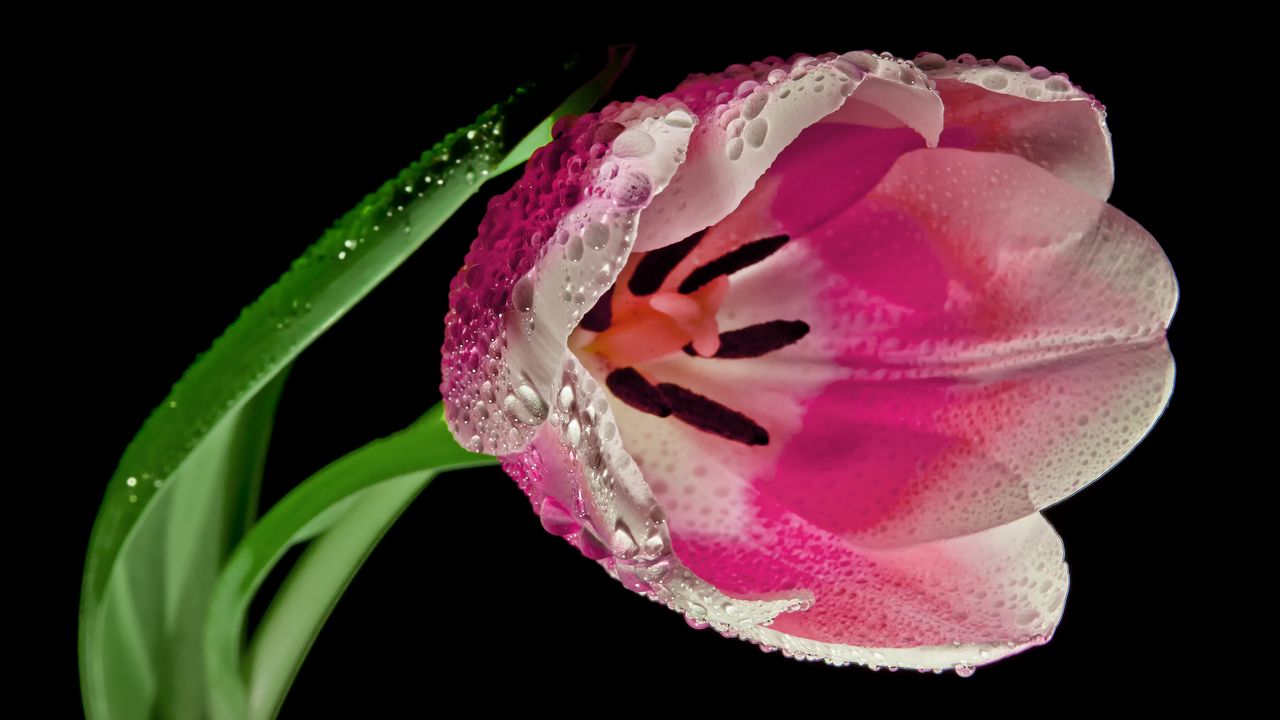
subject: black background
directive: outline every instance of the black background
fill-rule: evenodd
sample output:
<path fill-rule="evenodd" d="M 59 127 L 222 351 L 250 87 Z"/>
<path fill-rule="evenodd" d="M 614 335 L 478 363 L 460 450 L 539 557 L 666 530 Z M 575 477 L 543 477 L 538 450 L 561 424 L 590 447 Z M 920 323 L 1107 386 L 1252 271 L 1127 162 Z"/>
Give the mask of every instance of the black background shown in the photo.
<path fill-rule="evenodd" d="M 163 34 L 138 31 L 59 46 L 54 54 L 77 69 L 53 72 L 58 170 L 71 185 L 88 179 L 94 192 L 58 195 L 44 225 L 57 270 L 40 279 L 41 328 L 54 339 L 28 358 L 53 370 L 54 418 L 41 426 L 75 445 L 59 454 L 58 502 L 65 508 L 56 555 L 45 555 L 56 616 L 45 642 L 58 658 L 46 671 L 60 683 L 52 716 L 79 713 L 74 659 L 76 600 L 84 550 L 102 489 L 126 443 L 190 362 L 337 217 L 446 133 L 573 52 L 629 39 L 639 43 L 634 62 L 610 98 L 660 95 L 688 74 L 776 55 L 868 48 L 911 57 L 921 50 L 995 58 L 1008 53 L 1064 72 L 1107 104 L 1118 176 L 1111 202 L 1144 225 L 1161 242 L 1178 275 L 1183 297 L 1169 337 L 1180 373 L 1172 404 L 1148 438 L 1108 476 L 1046 514 L 1064 539 L 1073 581 L 1064 619 L 1050 644 L 984 668 L 970 679 L 799 663 L 686 625 L 678 615 L 625 590 L 563 541 L 544 532 L 516 485 L 496 469 L 448 475 L 434 482 L 384 539 L 333 613 L 291 692 L 284 717 L 423 715 L 448 702 L 478 710 L 513 705 L 540 712 L 670 709 L 690 691 L 714 702 L 776 700 L 852 713 L 874 698 L 907 707 L 929 700 L 1019 714 L 1049 696 L 1087 700 L 1101 691 L 1144 701 L 1177 700 L 1213 687 L 1199 661 L 1221 638 L 1207 603 L 1214 569 L 1204 559 L 1215 534 L 1199 519 L 1214 512 L 1201 492 L 1196 455 L 1208 418 L 1214 306 L 1223 289 L 1209 255 L 1218 240 L 1203 190 L 1217 153 L 1196 135 L 1213 118 L 1194 98 L 1215 68 L 1185 62 L 1188 38 L 1170 31 L 1110 28 L 1085 31 L 1071 12 L 961 32 L 949 18 L 921 22 L 906 8 L 884 20 L 806 10 L 785 30 L 734 33 L 733 22 L 704 32 L 673 21 L 660 32 L 607 31 L 477 41 L 475 22 L 396 28 L 399 18 L 361 19 L 323 33 L 190 23 Z M 438 398 L 439 354 L 448 280 L 460 265 L 483 211 L 483 197 L 467 206 L 406 264 L 305 353 L 287 383 L 269 459 L 265 504 L 335 457 L 408 424 Z"/>

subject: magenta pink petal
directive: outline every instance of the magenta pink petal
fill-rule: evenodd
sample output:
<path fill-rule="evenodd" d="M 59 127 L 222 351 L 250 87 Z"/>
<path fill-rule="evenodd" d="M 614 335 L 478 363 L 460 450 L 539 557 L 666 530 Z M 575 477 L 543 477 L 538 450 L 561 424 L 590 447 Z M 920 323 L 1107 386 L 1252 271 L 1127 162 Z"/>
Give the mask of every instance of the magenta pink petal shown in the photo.
<path fill-rule="evenodd" d="M 670 95 L 618 105 L 561 126 L 512 191 L 496 199 L 451 293 L 442 389 L 452 430 L 470 448 L 500 455 L 551 532 L 563 536 L 628 587 L 720 631 L 804 658 L 929 669 L 973 667 L 1044 642 L 1056 629 L 1068 587 L 1061 542 L 1038 511 L 1087 485 L 1127 454 L 1158 418 L 1172 389 L 1173 365 L 1164 337 L 1178 293 L 1172 271 L 1157 244 L 1139 225 L 1104 203 L 1111 184 L 1110 143 L 1099 104 L 1060 77 L 1008 57 L 996 62 L 920 56 L 920 67 L 888 56 L 858 52 L 767 61 L 691 78 Z"/>
<path fill-rule="evenodd" d="M 810 610 L 780 616 L 765 634 L 794 651 L 882 664 L 983 663 L 1042 640 L 1055 628 L 1066 578 L 1058 540 L 1036 512 L 1098 477 L 1136 445 L 1162 410 L 1172 387 L 1173 365 L 1163 336 L 1177 296 L 1169 265 L 1149 235 L 1119 212 L 1019 157 L 960 150 L 914 150 L 900 156 L 872 190 L 810 231 L 805 200 L 762 206 L 809 181 L 798 169 L 810 154 L 803 138 L 783 155 L 740 209 L 711 232 L 685 262 L 691 267 L 733 247 L 737 239 L 795 229 L 800 233 L 773 261 L 742 276 L 724 313 L 747 325 L 772 315 L 813 319 L 808 337 L 754 365 L 724 361 L 711 372 L 696 359 L 678 358 L 653 366 L 654 373 L 712 397 L 725 397 L 769 428 L 776 444 L 748 449 L 705 435 L 685 436 L 660 419 L 619 410 L 629 446 L 665 511 L 676 555 L 699 577 L 736 598 L 756 601 L 812 592 Z M 1005 587 L 1042 589 L 1035 593 L 994 600 Z"/>
<path fill-rule="evenodd" d="M 1173 364 L 1163 337 L 1176 300 L 1176 283 L 1160 249 L 1144 230 L 1112 208 L 1015 156 L 942 149 L 905 154 L 869 195 L 813 231 L 808 241 L 843 285 L 825 295 L 826 314 L 851 317 L 841 329 L 817 324 L 814 338 L 840 348 L 839 364 L 848 369 L 847 377 L 826 387 L 809 405 L 802 428 L 758 487 L 804 518 L 866 546 L 899 546 L 967 534 L 1009 522 L 1060 500 L 1105 472 L 1138 442 L 1163 409 L 1172 388 Z M 793 205 L 774 206 L 785 229 Z"/>
<path fill-rule="evenodd" d="M 916 59 L 932 80 L 946 108 L 945 129 L 941 145 L 1017 155 L 1026 159 L 1104 201 L 1110 195 L 1114 174 L 1110 139 L 1103 106 L 1061 74 L 1052 73 L 1043 67 L 1030 68 L 1017 57 L 1009 56 L 996 61 L 979 60 L 968 54 L 951 61 L 927 52 Z"/>
<path fill-rule="evenodd" d="M 923 74 L 908 62 L 856 52 L 838 56 L 828 53 L 817 58 L 798 56 L 787 62 L 774 58 L 749 66 L 733 66 L 723 73 L 692 76 L 669 96 L 685 103 L 701 118 L 691 137 L 687 157 L 668 191 L 658 196 L 646 212 L 635 250 L 646 251 L 674 243 L 721 220 L 735 209 L 778 155 L 815 122 L 856 124 L 872 127 L 910 127 L 923 136 L 925 143 L 935 145 L 942 128 L 942 105 Z"/>
<path fill-rule="evenodd" d="M 727 538 L 693 534 L 675 538 L 677 553 L 709 582 L 740 598 L 762 598 L 806 588 L 811 592 L 808 610 L 781 615 L 757 636 L 762 642 L 778 645 L 797 653 L 871 665 L 929 668 L 984 664 L 1048 639 L 1057 625 L 1069 581 L 1059 538 L 1038 513 L 980 533 L 893 550 L 860 548 L 817 528 L 763 498 L 757 498 L 750 536 Z"/>

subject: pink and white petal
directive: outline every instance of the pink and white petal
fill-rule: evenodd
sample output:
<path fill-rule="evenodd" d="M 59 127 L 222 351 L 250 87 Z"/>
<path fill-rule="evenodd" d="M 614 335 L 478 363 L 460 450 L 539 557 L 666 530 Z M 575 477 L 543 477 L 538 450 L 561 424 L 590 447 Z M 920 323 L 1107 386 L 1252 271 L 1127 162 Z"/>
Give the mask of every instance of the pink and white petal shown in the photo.
<path fill-rule="evenodd" d="M 785 149 L 731 214 L 708 229 L 667 274 L 655 291 L 673 293 L 695 270 L 762 239 L 783 235 L 793 238 L 763 261 L 732 272 L 729 292 L 716 317 L 723 332 L 775 320 L 802 320 L 816 331 L 810 334 L 826 343 L 819 353 L 812 343 L 802 345 L 805 363 L 829 362 L 843 353 L 849 343 L 847 309 L 832 304 L 846 302 L 853 287 L 839 272 L 832 272 L 810 233 L 845 212 L 874 189 L 904 153 L 924 148 L 927 143 L 917 132 L 905 127 L 880 128 L 825 120 L 810 127 Z M 636 305 L 648 308 L 648 297 L 636 299 L 629 291 L 630 267 L 619 278 L 612 302 L 614 317 L 633 313 Z M 746 365 L 747 370 L 782 357 L 794 358 L 797 347 L 784 348 L 783 357 L 772 353 Z M 881 314 L 896 312 L 892 307 L 878 309 Z M 874 303 L 877 299 L 867 296 L 861 302 Z M 871 245 L 861 249 L 875 251 Z"/>
<path fill-rule="evenodd" d="M 1140 225 L 1112 207 L 1016 156 L 942 148 L 906 153 L 864 200 L 810 232 L 808 240 L 829 269 L 860 294 L 870 293 L 905 310 L 894 330 L 849 346 L 845 362 L 853 368 L 865 364 L 897 366 L 918 376 L 973 374 L 1044 361 L 1083 351 L 1161 339 L 1177 302 L 1177 287 L 1171 266 L 1156 241 Z M 787 228 L 787 208 L 775 206 L 774 213 Z"/>
<path fill-rule="evenodd" d="M 819 308 L 809 316 L 842 320 L 813 325 L 808 348 L 838 348 L 847 375 L 811 397 L 799 432 L 788 438 L 774 473 L 764 474 L 758 489 L 818 526 L 868 546 L 894 547 L 961 535 L 1003 524 L 1060 500 L 1107 471 L 1137 444 L 1162 412 L 1173 385 L 1173 363 L 1163 336 L 1176 302 L 1176 280 L 1159 247 L 1141 227 L 1112 208 L 1017 157 L 948 149 L 908 152 L 864 200 L 790 245 L 814 255 L 831 276 L 841 278 L 836 292 L 821 284 Z M 762 263 L 758 285 L 782 282 Z"/>
<path fill-rule="evenodd" d="M 862 50 L 843 54 L 841 58 L 866 74 L 864 79 L 848 102 L 836 114 L 824 118 L 824 122 L 847 123 L 882 129 L 908 127 L 917 133 L 930 148 L 936 146 L 945 127 L 943 112 L 944 106 L 925 74 L 911 62 L 895 58 L 887 53 L 876 55 Z"/>
<path fill-rule="evenodd" d="M 806 321 L 811 331 L 800 341 L 751 361 L 675 357 L 652 365 L 652 375 L 730 404 L 769 430 L 771 441 L 767 448 L 731 448 L 732 461 L 753 458 L 761 479 L 761 489 L 823 528 L 855 537 L 863 544 L 890 547 L 971 533 L 1016 519 L 1058 501 L 1104 473 L 1138 443 L 1163 410 L 1173 385 L 1173 365 L 1163 336 L 1176 300 L 1176 283 L 1163 253 L 1143 229 L 1117 211 L 1018 158 L 947 149 L 906 154 L 886 177 L 882 174 L 899 156 L 890 131 L 853 128 L 830 137 L 822 125 L 812 127 L 783 154 L 734 214 L 711 229 L 665 282 L 673 288 L 687 272 L 751 240 L 786 231 L 796 238 L 766 260 L 736 273 L 720 316 L 723 331 L 778 319 Z M 823 155 L 807 151 L 812 136 L 818 149 L 863 134 L 874 137 L 875 147 L 892 150 L 869 184 L 847 179 L 836 183 L 840 197 L 866 198 L 834 216 L 803 170 Z M 694 437 L 690 457 L 715 457 L 717 438 Z M 636 425 L 670 422 L 635 418 Z"/>
<path fill-rule="evenodd" d="M 443 388 L 454 433 L 472 448 L 498 454 L 529 495 L 548 530 L 567 537 L 627 586 L 718 629 L 804 657 L 929 669 L 982 664 L 1046 640 L 1057 623 L 1067 583 L 1060 541 L 1035 510 L 1073 491 L 1123 456 L 1159 415 L 1173 378 L 1164 336 L 1177 287 L 1158 247 L 1136 224 L 1096 200 L 1097 175 L 1037 149 L 1035 132 L 1018 148 L 958 130 L 943 140 L 985 151 L 932 150 L 942 119 L 937 97 L 910 63 L 854 54 L 761 63 L 691 80 L 673 96 L 614 107 L 564 128 L 554 146 L 535 155 L 525 180 L 495 203 L 452 293 Z M 736 273 L 722 312 L 723 330 L 775 319 L 783 310 L 811 320 L 812 333 L 775 353 L 709 373 L 695 365 L 718 361 L 680 356 L 652 365 L 664 380 L 731 404 L 770 429 L 769 445 L 743 445 L 620 404 L 599 381 L 611 368 L 586 366 L 565 347 L 573 327 L 615 281 L 631 250 L 658 248 L 717 222 L 742 207 L 685 259 L 694 266 L 768 228 L 794 236 L 771 260 Z M 817 158 L 831 139 L 875 148 L 881 161 L 810 208 L 803 202 L 820 173 L 801 158 L 788 172 L 785 149 Z M 1078 193 L 1028 162 L 997 152 L 1020 153 L 1086 188 Z M 784 298 L 776 274 L 787 270 L 787 286 L 802 290 Z M 811 130 L 831 124 L 832 139 Z"/>
<path fill-rule="evenodd" d="M 931 52 L 916 57 L 916 64 L 929 75 L 946 108 L 942 145 L 1017 155 L 1045 168 L 1083 191 L 1105 200 L 1111 192 L 1114 176 L 1111 142 L 1102 104 L 1070 82 L 1065 75 L 1052 73 L 1043 67 L 1030 68 L 1018 58 L 1010 55 L 997 61 L 979 60 L 968 54 L 951 61 Z"/>
<path fill-rule="evenodd" d="M 597 560 L 629 589 L 647 596 L 693 618 L 705 617 L 709 606 L 717 609 L 717 617 L 747 629 L 770 621 L 780 613 L 800 607 L 808 596 L 803 591 L 756 598 L 733 598 L 694 575 L 672 552 L 665 512 L 652 491 L 667 491 L 659 482 L 654 488 L 650 478 L 658 476 L 658 468 L 644 473 L 623 444 L 624 436 L 618 427 L 626 426 L 626 443 L 643 449 L 652 438 L 614 413 L 637 414 L 614 398 L 572 357 L 566 361 L 558 380 L 560 386 L 546 423 L 542 424 L 527 450 L 504 457 L 504 468 L 527 492 L 547 531 L 565 537 L 588 557 Z M 681 455 L 677 446 L 661 460 L 669 470 L 696 468 L 693 457 Z M 660 462 L 657 455 L 647 455 L 646 462 Z M 659 433 L 670 430 L 670 426 L 657 425 Z"/>
<path fill-rule="evenodd" d="M 635 462 L 625 449 L 604 390 L 571 354 L 555 377 L 555 390 L 547 421 L 540 426 L 527 450 L 503 458 L 508 470 L 521 483 L 548 531 L 567 537 L 590 558 L 647 565 L 667 557 L 670 546 L 662 514 Z"/>
<path fill-rule="evenodd" d="M 663 584 L 685 588 L 684 602 L 675 605 L 695 622 L 806 658 L 873 665 L 935 669 L 987 663 L 1045 640 L 1051 635 L 1061 613 L 1068 583 L 1059 539 L 1038 513 L 973 535 L 896 549 L 866 548 L 818 527 L 751 488 L 747 479 L 768 466 L 768 448 L 746 448 L 703 434 L 681 433 L 675 425 L 622 407 L 618 410 L 629 451 L 636 456 L 665 513 L 677 569 Z"/>
<path fill-rule="evenodd" d="M 766 505 L 761 507 L 761 528 L 750 540 L 676 536 L 676 549 L 691 569 L 728 593 L 749 597 L 795 586 L 808 588 L 814 599 L 806 610 L 780 614 L 773 623 L 740 633 L 746 638 L 802 658 L 924 670 L 961 669 L 986 664 L 1049 640 L 1061 618 L 1069 581 L 1060 538 L 1039 513 L 972 535 L 894 550 L 863 550 Z"/>
<path fill-rule="evenodd" d="M 803 427 L 781 454 L 774 472 L 757 481 L 756 488 L 813 524 L 867 548 L 902 547 L 975 533 L 1017 519 L 1057 502 L 1105 473 L 1143 438 L 1164 409 L 1173 386 L 1173 363 L 1165 342 L 1072 355 L 1047 365 L 1004 372 L 987 378 L 847 379 L 828 385 L 808 407 Z"/>
<path fill-rule="evenodd" d="M 634 243 L 640 212 L 664 189 L 683 160 L 693 123 L 690 114 L 674 101 L 643 101 L 609 106 L 598 115 L 585 116 L 558 128 L 558 137 L 531 157 L 524 177 L 509 191 L 493 200 L 464 266 L 452 283 L 444 346 L 442 393 L 450 426 L 460 443 L 475 451 L 503 455 L 524 450 L 546 418 L 557 372 L 568 355 L 566 339 L 586 311 L 613 284 Z"/>
<path fill-rule="evenodd" d="M 664 511 L 674 553 L 669 574 L 645 587 L 700 623 L 797 654 L 834 661 L 930 668 L 983 664 L 1045 640 L 1056 625 L 1067 583 L 1058 540 L 1035 511 L 1097 477 L 1137 442 L 1161 412 L 1171 387 L 1173 367 L 1162 335 L 1176 299 L 1176 284 L 1159 248 L 1134 222 L 1019 158 L 953 150 L 907 152 L 855 207 L 798 236 L 766 261 L 737 272 L 721 313 L 727 328 L 793 315 L 813 321 L 813 331 L 799 342 L 750 361 L 720 361 L 680 356 L 650 366 L 655 376 L 732 405 L 770 429 L 770 445 L 751 448 L 612 402 L 627 446 Z M 784 230 L 793 221 L 773 203 L 785 182 L 771 174 L 734 215 L 709 232 L 696 251 L 720 253 L 752 237 Z M 830 577 L 795 569 L 829 554 L 821 566 L 858 568 L 855 574 Z M 981 600 L 972 611 L 952 602 L 957 593 Z M 765 627 L 769 614 L 813 605 L 807 612 L 784 612 Z M 866 628 L 847 619 L 875 618 Z"/>
<path fill-rule="evenodd" d="M 1046 640 L 1057 624 L 1067 587 L 1060 542 L 1038 513 L 974 535 L 895 549 L 868 548 L 817 526 L 754 489 L 772 470 L 779 447 L 746 447 L 613 402 L 628 452 L 634 457 L 663 511 L 673 553 L 667 574 L 641 590 L 661 596 L 691 621 L 802 657 L 844 663 L 936 669 L 984 664 Z M 805 408 L 767 391 L 734 396 L 754 402 L 749 411 L 763 416 L 765 406 L 775 403 L 766 422 L 771 428 L 800 420 Z M 777 370 L 803 370 L 803 362 Z"/>
<path fill-rule="evenodd" d="M 928 80 L 908 62 L 852 52 L 846 56 L 796 57 L 790 62 L 774 61 L 730 68 L 726 73 L 691 77 L 670 96 L 697 112 L 700 121 L 690 140 L 688 158 L 677 173 L 669 189 L 646 209 L 635 250 L 648 251 L 674 243 L 720 221 L 738 206 L 773 162 L 805 129 L 825 119 L 835 123 L 875 122 L 875 127 L 908 126 L 923 134 L 929 145 L 935 144 L 942 127 L 942 103 L 928 87 Z M 838 113 L 852 95 L 855 103 L 846 114 Z M 875 63 L 861 62 L 864 56 Z"/>

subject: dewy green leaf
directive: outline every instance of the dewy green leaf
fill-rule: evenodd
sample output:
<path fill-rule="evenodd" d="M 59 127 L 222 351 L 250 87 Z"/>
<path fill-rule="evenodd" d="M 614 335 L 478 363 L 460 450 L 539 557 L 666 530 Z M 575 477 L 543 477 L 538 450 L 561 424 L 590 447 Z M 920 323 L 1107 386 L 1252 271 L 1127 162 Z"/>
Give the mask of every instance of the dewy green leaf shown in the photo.
<path fill-rule="evenodd" d="M 164 717 L 200 717 L 203 710 L 204 678 L 190 670 L 202 668 L 201 638 L 205 605 L 223 561 L 252 515 L 276 404 L 286 373 L 281 372 L 242 406 L 213 427 L 166 480 L 141 472 L 127 476 L 123 484 L 130 492 L 125 502 L 137 503 L 149 489 L 154 492 L 144 520 L 136 524 L 100 608 L 103 638 L 96 645 L 82 646 L 82 650 L 96 650 L 104 693 L 100 700 L 102 717 L 154 717 L 162 707 Z M 172 483 L 169 488 L 155 486 L 163 482 Z"/>
<path fill-rule="evenodd" d="M 548 140 L 545 97 L 574 75 L 567 73 L 535 92 L 523 89 L 479 117 L 475 123 L 452 134 L 340 219 L 187 370 L 127 449 L 109 485 L 90 540 L 81 599 L 79 647 L 83 698 L 89 718 L 194 717 L 204 713 L 204 671 L 200 647 L 209 583 L 248 522 L 282 375 L 295 357 L 417 249 L 487 179 L 501 169 L 521 164 L 535 147 Z M 629 51 L 612 52 L 606 69 L 550 113 L 555 116 L 586 111 L 625 64 Z"/>
<path fill-rule="evenodd" d="M 312 642 L 344 588 L 389 526 L 436 474 L 445 470 L 494 464 L 495 458 L 468 453 L 455 442 L 444 421 L 442 406 L 438 405 L 409 429 L 368 445 L 331 464 L 293 490 L 258 522 L 231 556 L 210 601 L 206 634 L 206 656 L 211 715 L 216 718 L 264 720 L 273 717 Z M 257 589 L 289 547 L 311 540 L 262 620 L 249 650 L 247 679 L 242 673 L 240 649 L 248 607 Z"/>

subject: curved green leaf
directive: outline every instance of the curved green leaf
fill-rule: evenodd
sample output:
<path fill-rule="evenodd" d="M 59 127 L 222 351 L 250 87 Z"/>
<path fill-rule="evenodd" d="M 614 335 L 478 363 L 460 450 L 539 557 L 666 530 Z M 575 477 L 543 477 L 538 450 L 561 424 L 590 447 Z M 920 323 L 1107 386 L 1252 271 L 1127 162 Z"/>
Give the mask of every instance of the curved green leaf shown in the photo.
<path fill-rule="evenodd" d="M 211 715 L 216 718 L 273 718 L 317 633 L 352 577 L 389 526 L 438 472 L 497 463 L 494 458 L 466 452 L 453 440 L 439 405 L 408 429 L 353 452 L 330 465 L 295 488 L 257 523 L 232 554 L 210 600 L 205 645 Z M 307 541 L 312 542 L 297 562 L 261 622 L 249 649 L 247 678 L 241 674 L 241 644 L 248 607 L 258 588 L 290 546 Z"/>
<path fill-rule="evenodd" d="M 522 89 L 478 118 L 475 124 L 451 134 L 337 222 L 191 366 L 128 447 L 107 489 L 90 541 L 81 598 L 79 647 L 82 694 L 90 718 L 197 717 L 204 711 L 204 672 L 199 640 L 212 579 L 251 515 L 261 458 L 283 372 L 302 351 L 410 255 L 487 179 L 500 170 L 517 165 L 549 138 L 550 123 L 541 112 L 527 121 L 541 96 Z M 612 52 L 607 68 L 554 109 L 551 117 L 584 111 L 594 103 L 625 64 L 629 51 Z"/>

